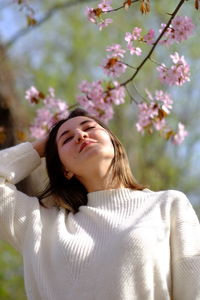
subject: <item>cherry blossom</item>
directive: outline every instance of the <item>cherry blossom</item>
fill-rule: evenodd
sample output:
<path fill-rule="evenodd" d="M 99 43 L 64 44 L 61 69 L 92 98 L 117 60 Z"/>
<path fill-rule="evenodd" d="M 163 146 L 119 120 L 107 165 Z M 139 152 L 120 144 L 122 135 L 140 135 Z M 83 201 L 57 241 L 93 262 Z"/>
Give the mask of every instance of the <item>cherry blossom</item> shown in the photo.
<path fill-rule="evenodd" d="M 126 31 L 125 38 L 125 42 L 126 40 L 128 44 L 130 44 L 134 41 L 139 40 L 141 37 L 141 33 L 142 29 L 138 27 L 135 27 L 132 32 L 133 33 L 127 32 Z"/>
<path fill-rule="evenodd" d="M 35 118 L 33 123 L 30 128 L 30 135 L 36 139 L 41 138 L 46 134 L 53 124 L 57 122 L 59 120 L 67 117 L 69 113 L 67 103 L 55 97 L 55 92 L 53 88 L 49 88 L 48 93 L 46 96 L 42 93 L 38 91 L 35 87 L 31 87 L 30 89 L 26 91 L 25 96 L 26 99 L 31 103 L 33 103 L 38 104 L 41 99 L 43 100 L 43 107 L 36 110 L 36 118 Z"/>
<path fill-rule="evenodd" d="M 172 109 L 173 100 L 171 99 L 169 94 L 168 93 L 164 93 L 162 90 L 158 90 L 156 91 L 155 92 L 155 100 L 160 101 L 161 107 L 163 111 L 167 114 L 169 114 Z"/>
<path fill-rule="evenodd" d="M 155 103 L 153 102 L 149 104 L 149 103 L 144 102 L 139 104 L 138 103 L 139 114 L 138 118 L 138 122 L 136 124 L 136 128 L 139 132 L 144 133 L 144 130 L 148 128 L 148 127 L 150 128 L 153 124 L 153 122 L 154 118 L 158 116 L 158 106 L 155 106 Z"/>
<path fill-rule="evenodd" d="M 135 55 L 134 54 L 138 56 L 142 55 L 142 49 L 138 47 L 136 47 L 129 45 L 131 46 L 126 47 L 129 49 L 131 55 Z"/>
<path fill-rule="evenodd" d="M 109 24 L 113 22 L 114 21 L 110 18 L 106 18 L 108 19 L 101 20 L 98 24 L 99 29 L 100 31 L 104 28 L 108 26 Z"/>
<path fill-rule="evenodd" d="M 150 29 L 146 35 L 144 35 L 143 39 L 148 45 L 152 45 L 154 43 L 155 33 L 154 29 Z"/>
<path fill-rule="evenodd" d="M 175 145 L 179 145 L 183 142 L 185 138 L 188 134 L 189 133 L 185 130 L 185 126 L 180 122 L 178 124 L 178 132 L 172 137 L 172 141 Z"/>
<path fill-rule="evenodd" d="M 142 29 L 138 27 L 135 27 L 132 32 L 133 33 L 127 32 L 126 32 L 125 36 L 125 40 L 127 43 L 127 48 L 130 52 L 131 55 L 137 54 L 135 55 L 140 56 L 142 53 L 142 49 L 138 47 L 135 47 L 133 44 L 133 42 L 141 39 L 141 33 Z"/>
<path fill-rule="evenodd" d="M 145 102 L 138 104 L 139 114 L 138 118 L 138 122 L 136 124 L 136 129 L 143 134 L 145 130 L 147 130 L 153 133 L 153 129 L 157 130 L 158 131 L 162 130 L 166 127 L 166 123 L 165 116 L 169 114 L 172 108 L 173 101 L 172 100 L 169 95 L 161 90 L 159 90 L 155 91 L 155 96 L 154 96 L 147 90 L 146 89 L 147 96 L 149 100 L 149 102 Z"/>
<path fill-rule="evenodd" d="M 102 85 L 104 85 L 102 81 L 95 81 L 91 83 L 84 80 L 79 86 L 80 90 L 82 94 L 77 96 L 77 100 L 82 107 L 86 109 L 89 113 L 93 114 L 106 123 L 112 118 L 114 113 L 113 108 L 113 104 L 118 105 L 124 103 L 125 93 L 124 88 L 120 86 L 118 82 L 116 81 L 107 84 L 105 90 Z"/>
<path fill-rule="evenodd" d="M 25 99 L 29 101 L 31 105 L 32 104 L 36 104 L 40 102 L 39 101 L 41 97 L 42 94 L 33 86 L 31 86 L 25 93 Z"/>
<path fill-rule="evenodd" d="M 186 16 L 176 16 L 172 21 L 171 25 L 170 26 L 167 30 L 164 35 L 164 40 L 163 38 L 160 42 L 160 44 L 172 45 L 171 44 L 175 43 L 179 43 L 183 41 L 188 39 L 191 34 L 192 34 L 195 27 L 192 21 L 192 19 Z M 167 24 L 161 24 L 160 32 L 163 30 L 166 25 Z"/>
<path fill-rule="evenodd" d="M 125 90 L 123 86 L 120 86 L 119 82 L 115 81 L 113 81 L 113 86 L 114 88 L 110 90 L 108 90 L 106 100 L 107 102 L 109 99 L 109 102 L 114 104 L 117 105 L 123 104 L 125 101 Z"/>
<path fill-rule="evenodd" d="M 113 55 L 116 56 L 123 58 L 124 56 L 124 52 L 125 54 L 126 50 L 124 50 L 120 44 L 115 44 L 106 48 L 106 51 L 111 52 L 112 52 Z"/>
<path fill-rule="evenodd" d="M 125 72 L 127 67 L 124 63 L 120 61 L 118 57 L 111 57 L 104 60 L 104 61 L 102 66 L 104 70 L 104 73 L 109 76 L 113 77 L 117 77 L 121 76 L 121 74 Z"/>
<path fill-rule="evenodd" d="M 157 67 L 157 69 L 159 72 L 159 78 L 162 83 L 165 83 L 171 86 L 172 85 L 183 85 L 186 81 L 190 81 L 190 68 L 188 64 L 186 62 L 184 56 L 179 56 L 179 55 L 176 51 L 174 54 L 170 56 L 174 64 L 169 68 L 167 68 L 165 64 L 161 64 L 161 66 Z"/>
<path fill-rule="evenodd" d="M 106 0 L 102 0 L 102 1 L 98 6 L 101 10 L 102 8 L 103 13 L 104 12 L 111 10 L 112 10 L 112 5 L 111 7 L 112 1 Z"/>
<path fill-rule="evenodd" d="M 94 9 L 92 8 L 88 8 L 87 6 L 86 11 L 87 17 L 90 22 L 97 24 L 97 16 Z"/>
<path fill-rule="evenodd" d="M 124 56 L 124 52 L 125 54 L 126 50 L 122 49 L 121 45 L 117 44 L 115 44 L 106 48 L 107 51 L 111 52 L 111 54 L 107 56 L 107 57 L 103 62 L 102 66 L 105 74 L 109 76 L 115 77 L 119 77 L 121 74 L 125 72 L 127 67 L 121 60 Z"/>
<path fill-rule="evenodd" d="M 106 27 L 111 23 L 114 21 L 110 18 L 103 19 L 102 14 L 104 12 L 102 8 L 99 7 L 95 9 L 93 8 L 88 8 L 87 6 L 86 10 L 86 14 L 89 21 L 98 25 L 100 31 L 105 27 Z"/>

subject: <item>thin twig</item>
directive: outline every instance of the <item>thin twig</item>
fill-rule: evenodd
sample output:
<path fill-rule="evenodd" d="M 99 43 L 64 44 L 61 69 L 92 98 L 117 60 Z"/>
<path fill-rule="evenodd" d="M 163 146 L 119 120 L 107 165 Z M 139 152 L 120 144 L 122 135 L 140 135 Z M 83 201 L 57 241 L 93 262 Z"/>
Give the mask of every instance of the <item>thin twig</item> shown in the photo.
<path fill-rule="evenodd" d="M 122 61 L 119 62 L 127 66 L 128 66 L 128 67 L 136 70 L 137 68 L 130 65 L 129 64 Z"/>
<path fill-rule="evenodd" d="M 124 5 L 123 5 L 119 7 L 111 10 L 101 12 L 104 13 L 108 13 L 117 11 L 124 8 Z M 132 0 L 131 3 L 134 3 L 140 1 L 138 0 Z"/>
<path fill-rule="evenodd" d="M 146 102 L 146 97 L 141 94 L 141 93 L 136 86 L 136 85 L 133 81 L 133 86 L 135 89 L 138 95 Z"/>
<path fill-rule="evenodd" d="M 134 99 L 133 97 L 130 93 L 126 85 L 125 88 L 129 97 L 130 97 L 131 101 L 132 101 L 138 105 L 139 103 L 136 99 L 135 101 L 135 97 Z"/>
<path fill-rule="evenodd" d="M 163 29 L 161 33 L 158 37 L 156 41 L 154 43 L 152 47 L 149 52 L 141 63 L 137 68 L 135 72 L 129 79 L 122 83 L 121 82 L 121 86 L 125 86 L 134 79 L 140 70 L 147 61 L 151 56 L 154 50 L 163 36 L 166 31 L 169 27 L 172 21 L 183 4 L 184 4 L 185 0 L 181 0 L 175 9 L 173 13 L 172 13 L 170 18 L 164 29 Z"/>
<path fill-rule="evenodd" d="M 159 66 L 162 66 L 162 63 L 159 62 L 154 59 L 153 60 L 151 57 L 148 59 Z"/>

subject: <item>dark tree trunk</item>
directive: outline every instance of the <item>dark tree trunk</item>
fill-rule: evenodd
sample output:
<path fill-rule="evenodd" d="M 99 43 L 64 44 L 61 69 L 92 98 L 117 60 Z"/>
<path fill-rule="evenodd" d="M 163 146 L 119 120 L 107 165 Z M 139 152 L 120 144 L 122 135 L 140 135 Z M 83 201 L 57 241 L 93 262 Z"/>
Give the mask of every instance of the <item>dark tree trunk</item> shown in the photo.
<path fill-rule="evenodd" d="M 14 125 L 13 118 L 11 110 L 6 104 L 6 99 L 4 99 L 0 94 L 0 150 L 14 145 L 15 144 Z"/>
<path fill-rule="evenodd" d="M 18 114 L 14 114 L 14 108 L 19 106 L 17 95 L 15 91 L 15 82 L 13 73 L 11 65 L 9 59 L 6 54 L 4 47 L 0 44 L 0 149 L 6 148 L 12 146 L 16 143 L 15 136 L 16 136 L 15 131 L 15 119 Z"/>

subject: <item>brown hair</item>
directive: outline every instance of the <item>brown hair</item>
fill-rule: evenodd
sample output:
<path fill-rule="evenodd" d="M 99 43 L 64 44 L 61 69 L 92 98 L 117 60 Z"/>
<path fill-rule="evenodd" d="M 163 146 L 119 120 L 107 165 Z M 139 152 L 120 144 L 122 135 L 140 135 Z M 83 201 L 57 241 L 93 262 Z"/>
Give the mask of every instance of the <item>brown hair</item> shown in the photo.
<path fill-rule="evenodd" d="M 109 170 L 113 171 L 112 172 L 111 180 L 117 184 L 122 184 L 124 187 L 136 190 L 143 190 L 145 186 L 143 186 L 136 182 L 136 181 L 132 174 L 127 156 L 124 148 L 119 140 L 109 129 L 103 122 L 99 120 L 95 117 L 89 114 L 85 110 L 78 108 L 73 110 L 66 119 L 61 120 L 54 125 L 49 134 L 49 137 L 46 144 L 45 154 L 46 158 L 46 163 L 47 171 L 49 179 L 49 183 L 47 187 L 39 196 L 40 203 L 44 206 L 42 199 L 46 198 L 48 196 L 53 195 L 54 202 L 57 207 L 62 207 L 70 211 L 74 212 L 78 212 L 79 207 L 82 205 L 87 205 L 87 191 L 83 184 L 74 176 L 70 179 L 67 179 L 64 175 L 63 165 L 60 160 L 57 147 L 56 138 L 58 130 L 63 123 L 72 118 L 79 116 L 85 116 L 90 118 L 94 120 L 107 131 L 110 136 L 114 149 L 115 154 L 110 166 Z"/>

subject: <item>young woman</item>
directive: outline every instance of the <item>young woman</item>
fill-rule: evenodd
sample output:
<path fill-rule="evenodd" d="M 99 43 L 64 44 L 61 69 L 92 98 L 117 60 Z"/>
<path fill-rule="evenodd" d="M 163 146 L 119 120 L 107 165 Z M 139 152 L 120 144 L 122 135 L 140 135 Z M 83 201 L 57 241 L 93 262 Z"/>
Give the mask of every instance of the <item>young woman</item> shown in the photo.
<path fill-rule="evenodd" d="M 24 143 L 0 152 L 0 232 L 2 237 L 22 253 L 24 262 L 24 274 L 26 291 L 29 300 L 177 300 L 200 300 L 200 226 L 191 204 L 183 193 L 173 190 L 154 192 L 147 189 L 137 183 L 131 173 L 125 150 L 119 141 L 104 124 L 80 109 L 75 109 L 66 120 L 59 121 L 52 129 L 47 139 L 34 143 Z M 17 190 L 14 185 L 27 176 L 39 165 L 43 156 L 45 156 L 49 182 L 45 191 L 39 197 L 31 197 Z M 46 208 L 46 200 L 50 196 L 54 204 L 50 208 Z"/>

